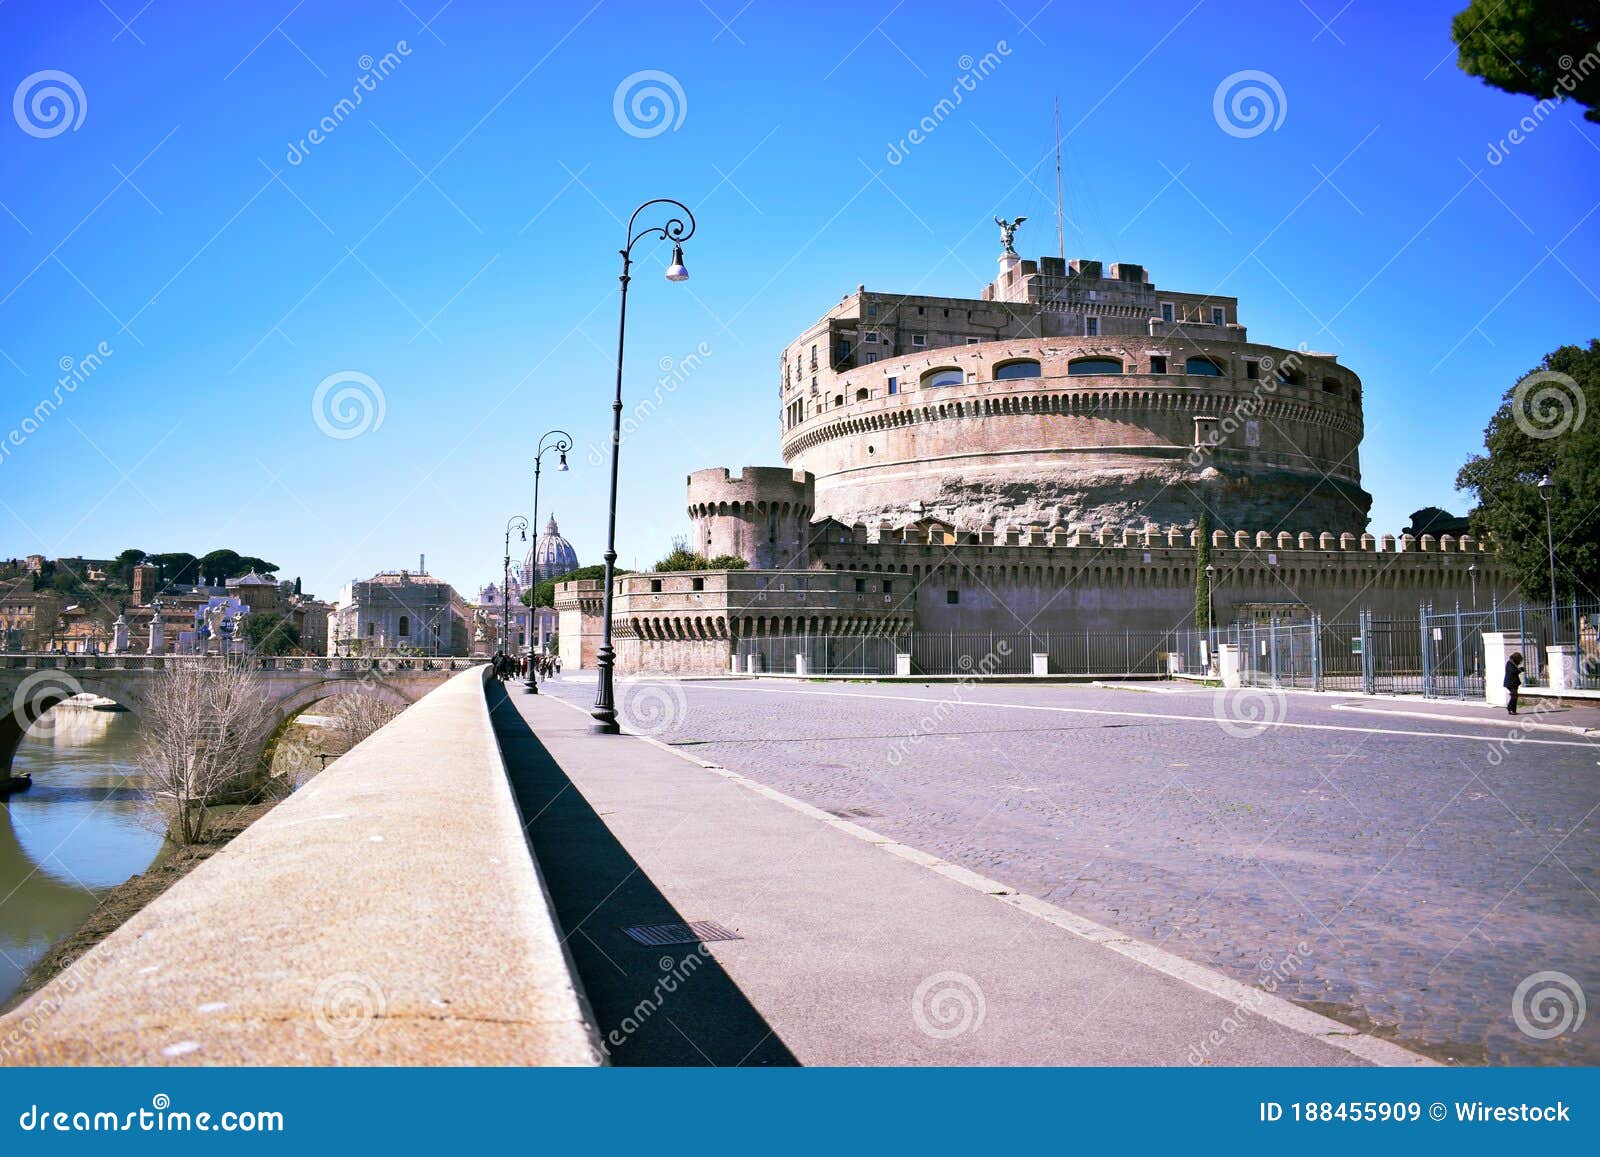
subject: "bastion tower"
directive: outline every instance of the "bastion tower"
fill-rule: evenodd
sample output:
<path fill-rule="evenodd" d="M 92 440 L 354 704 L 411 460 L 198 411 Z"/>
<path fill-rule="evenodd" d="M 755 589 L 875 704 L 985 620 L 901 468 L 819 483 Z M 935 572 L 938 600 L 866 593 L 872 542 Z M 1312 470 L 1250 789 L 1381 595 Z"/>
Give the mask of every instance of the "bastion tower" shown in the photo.
<path fill-rule="evenodd" d="M 806 569 L 809 528 L 814 508 L 814 479 L 807 473 L 782 467 L 746 467 L 737 475 L 724 468 L 703 469 L 690 474 L 687 479 L 688 511 L 692 524 L 691 549 L 711 559 L 722 554 L 743 557 L 753 569 Z"/>
<path fill-rule="evenodd" d="M 1193 526 L 1205 510 L 1217 530 L 1363 533 L 1372 498 L 1361 486 L 1362 382 L 1333 355 L 1250 342 L 1235 298 L 1161 290 L 1140 264 L 1017 257 L 1003 222 L 1006 244 L 996 280 L 973 299 L 872 292 L 860 285 L 784 350 L 779 363 L 783 462 L 813 476 L 816 514 L 850 525 L 940 518 L 959 528 Z"/>

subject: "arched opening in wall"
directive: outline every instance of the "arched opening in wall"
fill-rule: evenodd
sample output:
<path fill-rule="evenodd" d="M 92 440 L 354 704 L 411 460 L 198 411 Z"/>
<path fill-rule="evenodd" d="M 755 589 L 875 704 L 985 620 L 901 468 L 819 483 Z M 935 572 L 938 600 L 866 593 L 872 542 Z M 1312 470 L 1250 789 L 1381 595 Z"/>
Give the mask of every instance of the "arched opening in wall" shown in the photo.
<path fill-rule="evenodd" d="M 1192 376 L 1220 377 L 1225 375 L 1222 364 L 1216 359 L 1205 356 L 1194 356 L 1185 360 L 1185 374 Z"/>
<path fill-rule="evenodd" d="M 861 402 L 868 401 L 870 394 L 868 388 L 859 388 L 856 393 L 856 401 Z"/>
<path fill-rule="evenodd" d="M 1322 379 L 1322 388 L 1325 393 L 1336 395 L 1342 395 L 1344 392 L 1344 385 L 1339 379 L 1329 376 Z"/>
<path fill-rule="evenodd" d="M 1087 357 L 1073 360 L 1068 364 L 1068 372 L 1070 376 L 1123 374 L 1124 370 L 1123 363 L 1118 359 L 1102 357 Z"/>
<path fill-rule="evenodd" d="M 834 406 L 841 407 L 844 405 L 845 399 L 843 394 L 838 394 L 834 396 Z"/>
<path fill-rule="evenodd" d="M 957 367 L 940 367 L 928 371 L 923 374 L 920 380 L 922 388 L 936 388 L 963 384 L 965 380 L 964 372 Z"/>
<path fill-rule="evenodd" d="M 1275 372 L 1275 376 L 1280 384 L 1297 385 L 1306 385 L 1306 378 L 1304 372 L 1296 366 L 1279 364 Z"/>
<path fill-rule="evenodd" d="M 406 615 L 400 615 L 398 625 L 398 634 L 401 639 L 409 639 L 410 635 L 410 618 Z M 502 598 L 506 597 L 503 591 Z"/>
<path fill-rule="evenodd" d="M 996 364 L 993 371 L 993 379 L 997 381 L 1034 378 L 1041 377 L 1042 370 L 1040 362 L 1032 359 L 1017 359 Z"/>

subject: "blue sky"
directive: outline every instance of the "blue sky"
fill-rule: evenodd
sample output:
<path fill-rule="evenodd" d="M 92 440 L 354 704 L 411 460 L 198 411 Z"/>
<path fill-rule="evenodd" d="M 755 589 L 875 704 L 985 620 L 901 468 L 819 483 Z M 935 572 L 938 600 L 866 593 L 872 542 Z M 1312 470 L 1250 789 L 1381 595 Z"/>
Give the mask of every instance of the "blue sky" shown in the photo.
<path fill-rule="evenodd" d="M 999 252 L 991 216 L 1029 215 L 1017 244 L 1027 256 L 1054 252 L 1051 102 L 1059 96 L 1066 131 L 1068 255 L 1141 262 L 1170 289 L 1236 295 L 1254 340 L 1335 351 L 1365 379 L 1364 485 L 1374 494 L 1373 530 L 1394 531 L 1421 505 L 1465 506 L 1452 481 L 1503 391 L 1552 347 L 1600 334 L 1600 130 L 1563 107 L 1492 164 L 1487 154 L 1534 106 L 1459 73 L 1448 32 L 1453 3 L 1147 3 L 1138 8 L 1031 0 L 781 5 L 771 0 L 557 5 L 437 0 L 224 4 L 184 0 L 13 0 L 0 6 L 0 77 L 7 93 L 47 69 L 69 74 L 83 94 L 69 130 L 25 102 L 0 127 L 0 436 L 21 432 L 0 455 L 0 556 L 233 548 L 273 559 L 327 598 L 347 579 L 428 556 L 429 568 L 467 590 L 497 573 L 504 521 L 531 506 L 530 443 L 547 428 L 566 428 L 578 442 L 570 474 L 546 473 L 541 499 L 588 563 L 602 552 L 620 223 L 642 199 L 677 196 L 698 214 L 686 286 L 659 279 L 669 252 L 646 249 L 630 299 L 629 404 L 653 392 L 663 366 L 703 348 L 702 363 L 623 444 L 620 564 L 649 565 L 685 527 L 683 477 L 694 468 L 778 463 L 777 358 L 782 345 L 859 283 L 887 291 L 977 295 Z M 1219 83 L 1245 69 L 1268 73 L 1282 91 L 1280 124 L 1252 136 L 1225 133 L 1212 111 Z M 344 372 L 366 375 L 382 394 L 383 418 L 356 437 L 328 437 L 311 410 L 319 383 Z M 681 94 L 671 128 L 625 130 L 613 110 L 619 84 L 645 69 L 669 73 Z M 889 154 L 987 53 L 997 62 L 920 144 Z M 56 379 L 103 344 L 112 352 L 69 392 Z M 60 391 L 60 406 L 23 432 L 24 419 Z M 333 113 L 366 75 L 359 108 Z M 307 134 L 329 115 L 337 126 L 313 144 Z"/>

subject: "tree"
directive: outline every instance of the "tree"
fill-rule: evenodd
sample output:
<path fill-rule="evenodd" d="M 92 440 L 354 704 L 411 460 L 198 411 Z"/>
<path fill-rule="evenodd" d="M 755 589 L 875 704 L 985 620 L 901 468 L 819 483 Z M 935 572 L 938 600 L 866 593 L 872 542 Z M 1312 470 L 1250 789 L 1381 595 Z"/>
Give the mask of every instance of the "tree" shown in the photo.
<path fill-rule="evenodd" d="M 142 720 L 144 738 L 135 760 L 143 773 L 143 790 L 152 805 L 171 813 L 169 832 L 174 842 L 187 846 L 200 842 L 206 834 L 211 809 L 219 802 L 248 795 L 256 786 L 263 748 L 274 729 L 274 710 L 258 675 L 244 667 L 222 666 L 173 666 L 154 676 Z"/>
<path fill-rule="evenodd" d="M 149 555 L 146 560 L 157 566 L 161 584 L 190 585 L 198 581 L 199 560 L 194 556 L 186 552 L 176 552 Z"/>
<path fill-rule="evenodd" d="M 332 722 L 330 730 L 344 752 L 349 750 L 398 716 L 403 709 L 368 695 L 354 693 L 333 697 L 331 710 L 327 712 Z"/>
<path fill-rule="evenodd" d="M 678 537 L 673 540 L 671 551 L 653 566 L 656 572 L 674 572 L 704 570 L 737 570 L 746 569 L 748 565 L 746 560 L 738 556 L 724 554 L 709 559 L 704 555 L 689 549 L 687 538 Z"/>
<path fill-rule="evenodd" d="M 1600 340 L 1591 340 L 1587 348 L 1569 345 L 1554 350 L 1532 371 L 1509 390 L 1484 431 L 1485 454 L 1472 456 L 1457 474 L 1456 488 L 1471 491 L 1478 504 L 1469 514 L 1473 534 L 1492 539 L 1525 598 L 1543 601 L 1550 587 L 1546 530 L 1546 505 L 1537 486 L 1547 471 L 1554 486 L 1549 511 L 1557 561 L 1557 585 L 1585 597 L 1594 597 L 1594 577 L 1600 570 Z"/>
<path fill-rule="evenodd" d="M 1206 570 L 1211 558 L 1210 523 L 1208 512 L 1202 511 L 1197 526 L 1194 620 L 1202 632 L 1209 632 L 1211 626 L 1210 577 Z"/>
<path fill-rule="evenodd" d="M 254 652 L 261 655 L 280 655 L 290 653 L 299 647 L 300 640 L 298 631 L 289 619 L 275 612 L 269 611 L 248 614 L 242 617 L 242 632 Z"/>
<path fill-rule="evenodd" d="M 713 557 L 709 560 L 705 569 L 712 570 L 744 570 L 748 568 L 748 561 L 740 556 L 724 554 Z"/>
<path fill-rule="evenodd" d="M 1600 47 L 1600 23 L 1593 0 L 1475 0 L 1453 18 L 1451 32 L 1458 49 L 1458 68 L 1503 91 L 1548 100 L 1570 99 L 1585 107 L 1584 119 L 1600 124 Z"/>
<path fill-rule="evenodd" d="M 302 582 L 300 577 L 297 575 L 293 582 L 293 587 L 292 592 L 294 596 L 299 597 L 303 595 Z"/>
<path fill-rule="evenodd" d="M 525 592 L 523 596 L 523 604 L 545 607 L 553 607 L 554 593 L 556 584 L 573 581 L 605 579 L 605 568 L 603 564 L 597 564 L 580 568 L 567 574 L 544 580 L 536 584 L 531 594 Z M 615 574 L 619 576 L 632 573 L 624 568 L 617 568 Z M 531 596 L 532 604 L 528 603 Z"/>

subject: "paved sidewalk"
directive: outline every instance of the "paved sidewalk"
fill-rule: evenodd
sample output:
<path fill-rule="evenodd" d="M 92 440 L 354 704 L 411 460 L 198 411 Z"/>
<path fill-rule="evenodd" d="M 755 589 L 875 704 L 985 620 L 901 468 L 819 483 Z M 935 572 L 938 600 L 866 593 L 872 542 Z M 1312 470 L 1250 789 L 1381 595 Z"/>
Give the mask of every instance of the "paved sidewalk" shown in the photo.
<path fill-rule="evenodd" d="M 1182 1065 L 1192 1063 L 1322 1065 L 1417 1062 L 1418 1057 L 1027 896 L 990 894 L 1001 886 L 721 770 L 704 768 L 642 738 L 590 736 L 587 714 L 547 693 L 536 697 L 490 684 L 491 711 L 534 848 L 605 1043 L 616 1064 Z M 678 921 L 717 921 L 742 939 L 658 948 L 634 942 L 623 929 Z"/>
<path fill-rule="evenodd" d="M 1559 706 L 1535 695 L 1527 695 L 1520 701 L 1518 714 L 1513 718 L 1503 707 L 1491 706 L 1479 700 L 1427 699 L 1420 696 L 1406 698 L 1382 697 L 1333 697 L 1339 709 L 1404 718 L 1423 718 L 1500 725 L 1511 731 L 1549 730 L 1582 735 L 1600 731 L 1600 706 Z"/>

